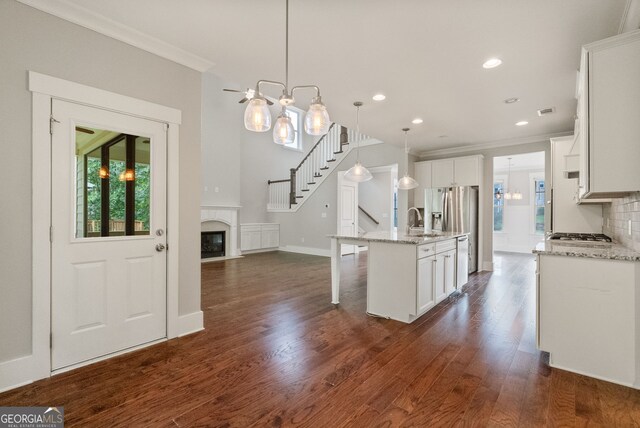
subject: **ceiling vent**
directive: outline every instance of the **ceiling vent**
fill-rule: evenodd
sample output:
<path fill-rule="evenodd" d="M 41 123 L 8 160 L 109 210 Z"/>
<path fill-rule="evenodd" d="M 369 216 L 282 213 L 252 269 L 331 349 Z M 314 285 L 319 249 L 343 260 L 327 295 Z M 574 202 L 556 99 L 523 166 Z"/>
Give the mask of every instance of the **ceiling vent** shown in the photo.
<path fill-rule="evenodd" d="M 537 110 L 538 117 L 539 116 L 543 116 L 554 113 L 555 111 L 555 107 L 549 107 L 551 108 L 546 108 Z"/>

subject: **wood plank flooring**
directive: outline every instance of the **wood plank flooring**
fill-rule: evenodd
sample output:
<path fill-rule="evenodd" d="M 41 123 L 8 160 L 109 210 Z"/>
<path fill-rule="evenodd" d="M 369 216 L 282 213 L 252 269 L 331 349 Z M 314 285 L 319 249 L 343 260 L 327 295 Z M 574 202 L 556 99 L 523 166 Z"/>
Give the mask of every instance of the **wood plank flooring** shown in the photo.
<path fill-rule="evenodd" d="M 0 406 L 51 405 L 65 406 L 66 426 L 113 427 L 301 426 L 306 427 L 547 426 L 640 426 L 640 391 L 549 368 L 548 356 L 535 348 L 535 267 L 532 255 L 497 254 L 495 272 L 473 274 L 461 297 L 445 301 L 411 325 L 366 316 L 366 254 L 344 257 L 340 306 L 330 304 L 330 259 L 275 251 L 202 265 L 202 304 L 207 330 L 36 382 L 0 395 Z"/>

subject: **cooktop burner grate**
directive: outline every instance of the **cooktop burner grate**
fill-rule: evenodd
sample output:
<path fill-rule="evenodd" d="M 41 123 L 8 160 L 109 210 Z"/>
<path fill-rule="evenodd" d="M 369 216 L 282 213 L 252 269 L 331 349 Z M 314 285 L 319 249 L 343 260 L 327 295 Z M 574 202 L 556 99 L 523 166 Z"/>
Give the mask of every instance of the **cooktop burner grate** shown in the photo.
<path fill-rule="evenodd" d="M 555 232 L 557 233 L 552 233 L 549 237 L 550 240 L 574 241 L 601 242 L 612 242 L 611 238 L 603 234 L 577 233 L 569 233 Z"/>

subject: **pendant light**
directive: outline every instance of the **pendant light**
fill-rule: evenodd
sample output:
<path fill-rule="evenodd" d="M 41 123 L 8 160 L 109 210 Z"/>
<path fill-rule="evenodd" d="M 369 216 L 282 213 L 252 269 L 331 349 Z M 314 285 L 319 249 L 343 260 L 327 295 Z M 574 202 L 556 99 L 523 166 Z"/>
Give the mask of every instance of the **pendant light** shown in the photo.
<path fill-rule="evenodd" d="M 357 101 L 352 104 L 356 107 L 356 131 L 357 135 L 356 137 L 357 141 L 356 152 L 356 161 L 355 165 L 346 172 L 344 176 L 348 180 L 356 182 L 364 182 L 372 179 L 372 175 L 367 168 L 362 165 L 359 160 L 359 109 L 364 103 Z"/>
<path fill-rule="evenodd" d="M 286 108 L 284 106 L 281 112 L 276 121 L 273 131 L 273 138 L 275 143 L 285 145 L 294 143 L 295 130 L 291 121 L 289 117 L 286 112 Z"/>
<path fill-rule="evenodd" d="M 511 157 L 509 157 L 508 160 L 508 183 L 507 192 L 504 193 L 504 199 L 507 200 L 521 200 L 522 198 L 522 193 L 521 193 L 516 189 L 514 193 L 510 192 L 511 180 L 510 172 L 511 168 Z"/>
<path fill-rule="evenodd" d="M 413 189 L 418 187 L 418 182 L 414 179 L 408 175 L 409 154 L 408 143 L 407 141 L 408 137 L 408 132 L 411 128 L 403 128 L 402 130 L 405 134 L 405 143 L 406 165 L 405 173 L 404 177 L 399 180 L 398 185 L 398 189 L 404 190 L 408 190 Z"/>
<path fill-rule="evenodd" d="M 295 100 L 293 94 L 296 90 L 305 88 L 315 90 L 317 94 L 313 98 L 304 119 L 304 129 L 308 134 L 317 136 L 326 134 L 331 124 L 329 115 L 320 95 L 319 87 L 315 85 L 306 85 L 296 86 L 289 90 L 288 74 L 289 68 L 289 0 L 286 0 L 286 10 L 285 19 L 286 23 L 285 40 L 285 83 L 268 80 L 259 80 L 256 84 L 253 98 L 249 101 L 244 114 L 244 123 L 247 130 L 258 132 L 267 132 L 271 127 L 271 117 L 268 106 L 268 102 L 260 91 L 261 84 L 267 84 L 279 86 L 283 88 L 279 101 L 283 109 L 276 121 L 277 130 L 274 128 L 274 142 L 278 144 L 288 144 L 283 141 L 293 142 L 294 136 L 294 130 L 285 110 L 287 106 L 294 104 Z"/>

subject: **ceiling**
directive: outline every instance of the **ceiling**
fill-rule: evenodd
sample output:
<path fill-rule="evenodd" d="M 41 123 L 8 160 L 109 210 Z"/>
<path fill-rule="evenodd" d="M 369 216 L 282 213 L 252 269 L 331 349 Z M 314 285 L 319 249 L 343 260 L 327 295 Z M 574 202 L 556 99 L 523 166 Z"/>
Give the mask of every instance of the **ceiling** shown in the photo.
<path fill-rule="evenodd" d="M 361 110 L 361 131 L 384 142 L 401 145 L 403 141 L 402 127 L 410 126 L 409 141 L 413 153 L 479 144 L 515 142 L 572 131 L 575 108 L 574 91 L 581 45 L 617 34 L 627 6 L 627 0 L 408 0 L 392 2 L 387 0 L 290 0 L 290 85 L 318 84 L 333 120 L 347 126 L 355 126 L 354 100 L 365 102 Z M 253 87 L 258 79 L 284 80 L 284 0 L 45 0 L 20 0 L 35 7 L 59 10 L 74 9 L 73 21 L 91 28 L 110 28 L 113 34 L 127 30 L 130 44 L 135 37 L 146 40 L 146 45 L 160 46 L 200 60 L 200 66 L 242 88 Z M 504 64 L 491 70 L 482 69 L 483 62 L 491 57 L 499 57 Z M 312 93 L 297 93 L 297 104 L 305 109 Z M 555 106 L 555 114 L 537 117 L 536 110 Z M 375 102 L 370 98 L 379 91 L 388 97 L 385 101 Z M 521 101 L 505 105 L 503 99 L 517 96 Z M 276 87 L 265 90 L 268 95 L 279 96 Z M 411 119 L 421 117 L 425 123 L 413 126 Z M 529 121 L 528 125 L 520 127 L 513 125 L 520 120 Z M 243 120 L 240 107 L 238 121 Z"/>

